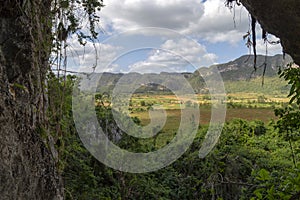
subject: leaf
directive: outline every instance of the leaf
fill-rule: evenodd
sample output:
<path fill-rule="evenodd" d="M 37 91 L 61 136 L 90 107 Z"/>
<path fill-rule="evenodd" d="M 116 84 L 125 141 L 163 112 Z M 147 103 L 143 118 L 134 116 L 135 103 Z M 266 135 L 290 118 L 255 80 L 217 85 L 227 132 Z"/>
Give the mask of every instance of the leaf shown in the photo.
<path fill-rule="evenodd" d="M 257 197 L 258 199 L 262 199 L 263 197 L 261 193 L 262 189 L 257 189 L 259 190 L 255 190 L 254 193 Z"/>
<path fill-rule="evenodd" d="M 258 172 L 258 176 L 256 178 L 259 180 L 263 181 L 270 180 L 270 174 L 267 170 L 263 169 L 262 169 Z"/>

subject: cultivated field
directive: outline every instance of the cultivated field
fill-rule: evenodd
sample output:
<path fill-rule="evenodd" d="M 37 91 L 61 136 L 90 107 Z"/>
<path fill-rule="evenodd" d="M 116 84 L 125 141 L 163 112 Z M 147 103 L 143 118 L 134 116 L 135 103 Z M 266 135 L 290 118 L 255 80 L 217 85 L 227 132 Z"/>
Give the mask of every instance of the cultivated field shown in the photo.
<path fill-rule="evenodd" d="M 186 99 L 178 100 L 175 95 L 154 95 L 134 94 L 131 100 L 130 107 L 130 114 L 132 117 L 136 117 L 140 119 L 142 125 L 147 125 L 150 121 L 149 114 L 149 110 L 158 105 L 163 109 L 165 109 L 167 114 L 167 121 L 162 131 L 168 133 L 177 130 L 180 122 L 181 114 L 181 109 L 189 107 L 199 106 L 200 114 L 200 125 L 205 125 L 209 124 L 211 115 L 211 103 L 215 100 L 211 100 L 210 95 L 197 95 L 197 102 Z M 274 109 L 288 103 L 289 99 L 284 96 L 286 95 L 263 95 L 252 93 L 238 93 L 234 94 L 230 94 L 221 101 L 227 105 L 226 121 L 236 118 L 239 118 L 247 120 L 260 120 L 267 123 L 271 120 L 276 120 L 276 116 L 274 114 Z"/>

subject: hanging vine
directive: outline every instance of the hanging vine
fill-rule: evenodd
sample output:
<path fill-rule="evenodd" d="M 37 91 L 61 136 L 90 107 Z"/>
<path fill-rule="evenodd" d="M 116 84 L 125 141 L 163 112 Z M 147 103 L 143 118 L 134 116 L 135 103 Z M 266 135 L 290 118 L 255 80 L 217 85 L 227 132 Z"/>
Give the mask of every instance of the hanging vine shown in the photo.
<path fill-rule="evenodd" d="M 257 58 L 256 43 L 256 20 L 254 16 L 252 14 L 251 17 L 251 22 L 252 38 L 252 44 L 254 56 L 254 69 L 256 72 L 257 68 L 256 66 L 257 62 Z"/>
<path fill-rule="evenodd" d="M 50 71 L 56 71 L 56 76 L 51 75 L 48 77 L 52 79 L 51 97 L 48 97 L 53 100 L 49 105 L 49 115 L 53 124 L 52 123 L 53 140 L 58 152 L 58 157 L 63 156 L 64 148 L 64 142 L 63 138 L 68 131 L 64 121 L 65 112 L 67 104 L 66 105 L 68 90 L 68 85 L 70 81 L 67 78 L 68 71 L 67 69 L 68 59 L 67 55 L 68 41 L 69 36 L 76 36 L 79 44 L 84 48 L 88 41 L 94 43 L 98 36 L 98 31 L 96 28 L 100 18 L 97 13 L 104 5 L 102 0 L 54 0 L 52 3 L 52 21 L 53 25 L 52 32 L 53 43 L 52 46 L 52 60 L 51 62 L 52 66 Z M 59 169 L 63 169 L 63 163 L 58 163 Z M 64 159 L 56 159 L 59 161 Z"/>
<path fill-rule="evenodd" d="M 263 64 L 259 66 L 257 66 L 257 48 L 256 50 L 257 44 L 257 39 L 256 28 L 257 20 L 253 15 L 249 14 L 250 15 L 249 19 L 250 23 L 250 26 L 248 31 L 243 37 L 244 40 L 246 40 L 246 45 L 250 52 L 249 54 L 251 54 L 251 50 L 253 49 L 254 59 L 253 65 L 254 69 L 250 76 L 250 78 L 251 78 L 253 74 L 258 70 L 256 69 L 263 67 L 262 81 L 262 85 L 264 85 L 264 79 L 266 71 L 267 65 L 268 45 L 268 44 L 273 45 L 280 44 L 280 40 L 276 41 L 270 41 L 268 38 L 268 33 L 262 28 L 262 40 L 263 40 L 266 47 L 265 56 L 265 60 Z M 225 6 L 229 8 L 230 9 L 235 8 L 235 4 L 236 5 L 240 6 L 241 4 L 240 0 L 225 0 Z"/>

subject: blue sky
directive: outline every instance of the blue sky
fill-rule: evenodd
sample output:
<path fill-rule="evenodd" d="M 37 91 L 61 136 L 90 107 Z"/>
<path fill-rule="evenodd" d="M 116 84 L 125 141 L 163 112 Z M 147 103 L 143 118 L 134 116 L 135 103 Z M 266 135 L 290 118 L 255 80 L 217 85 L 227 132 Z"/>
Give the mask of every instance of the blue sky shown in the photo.
<path fill-rule="evenodd" d="M 75 37 L 69 39 L 69 69 L 90 72 L 95 65 L 97 72 L 107 71 L 112 72 L 137 72 L 144 73 L 149 72 L 158 73 L 164 71 L 174 72 L 193 71 L 200 67 L 227 62 L 235 59 L 249 52 L 242 37 L 249 31 L 249 16 L 245 8 L 241 6 L 237 6 L 231 10 L 225 7 L 224 0 L 174 0 L 170 1 L 162 0 L 125 0 L 121 1 L 117 0 L 104 1 L 105 6 L 99 13 L 101 21 L 98 27 L 98 31 L 102 31 L 96 44 L 97 51 L 94 50 L 93 44 L 88 43 L 84 49 L 77 43 Z M 268 46 L 268 54 L 272 55 L 281 53 L 281 45 Z M 265 54 L 265 44 L 260 39 L 257 48 L 259 54 Z M 274 36 L 269 35 L 269 40 L 278 40 Z M 257 33 L 261 32 L 258 24 Z"/>

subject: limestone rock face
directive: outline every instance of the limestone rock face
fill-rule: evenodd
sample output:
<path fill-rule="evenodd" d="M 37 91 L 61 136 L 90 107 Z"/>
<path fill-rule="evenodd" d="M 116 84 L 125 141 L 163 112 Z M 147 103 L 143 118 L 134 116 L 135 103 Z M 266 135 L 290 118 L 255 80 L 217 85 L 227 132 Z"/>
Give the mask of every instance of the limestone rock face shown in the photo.
<path fill-rule="evenodd" d="M 0 199 L 7 200 L 50 200 L 63 198 L 61 179 L 56 171 L 55 163 L 52 158 L 51 154 L 42 140 L 40 132 L 38 128 L 45 122 L 45 111 L 44 82 L 48 59 L 48 54 L 47 49 L 37 48 L 37 43 L 47 42 L 47 36 L 40 34 L 44 31 L 49 31 L 45 25 L 41 22 L 40 13 L 46 16 L 50 9 L 49 1 L 36 0 L 30 1 L 32 3 L 30 12 L 20 12 L 20 3 L 24 1 L 15 0 L 10 1 L 1 1 L 0 14 Z M 36 15 L 34 18 L 29 17 L 31 11 L 35 11 Z"/>
<path fill-rule="evenodd" d="M 241 0 L 242 3 L 246 8 L 259 22 L 266 31 L 280 38 L 283 48 L 284 52 L 292 56 L 296 64 L 300 65 L 300 4 L 300 0 Z"/>

